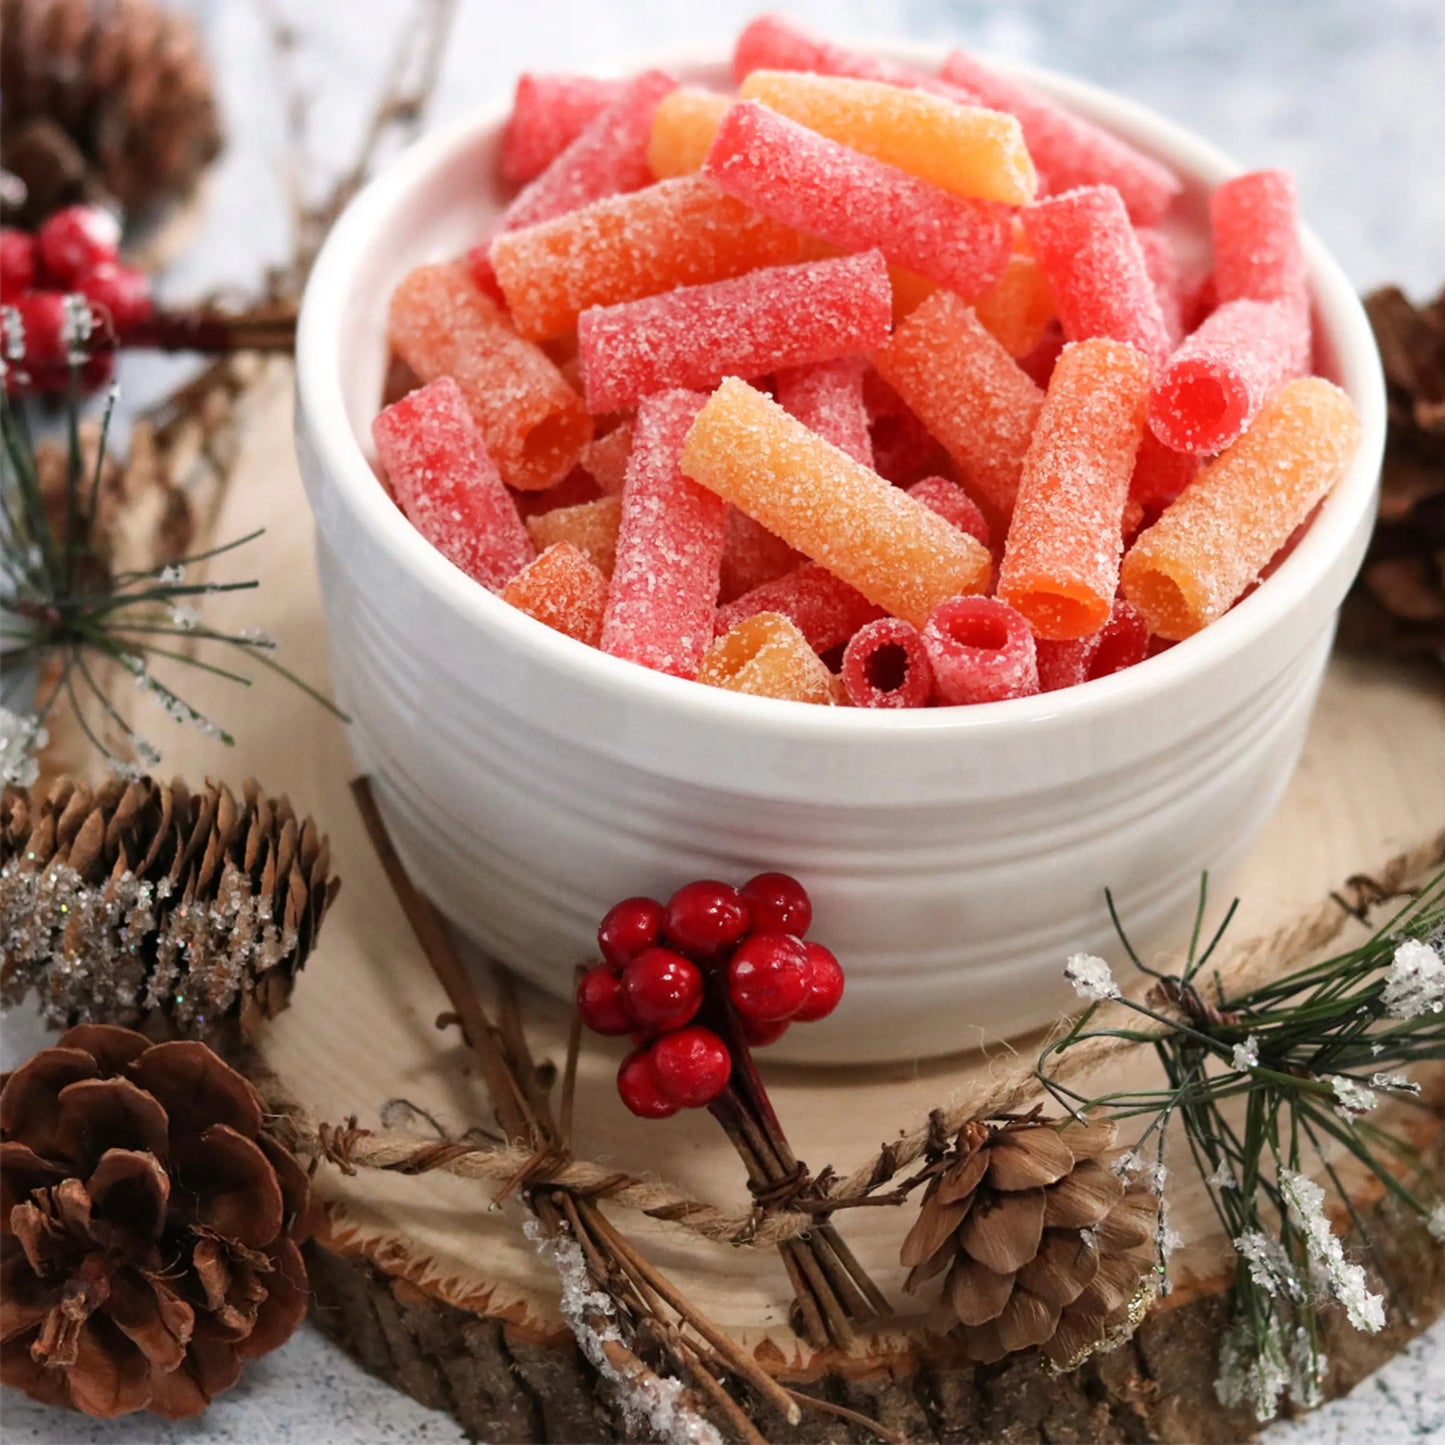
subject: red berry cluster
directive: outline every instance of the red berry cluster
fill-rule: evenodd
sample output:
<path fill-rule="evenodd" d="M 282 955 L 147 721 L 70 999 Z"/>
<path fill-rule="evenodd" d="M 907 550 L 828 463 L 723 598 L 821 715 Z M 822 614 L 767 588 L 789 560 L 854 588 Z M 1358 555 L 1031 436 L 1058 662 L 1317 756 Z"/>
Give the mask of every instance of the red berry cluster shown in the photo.
<path fill-rule="evenodd" d="M 845 980 L 838 960 L 825 946 L 803 940 L 812 918 L 812 905 L 800 882 L 782 873 L 763 873 L 738 888 L 712 880 L 698 880 L 680 888 L 665 905 L 644 896 L 625 899 L 608 911 L 597 933 L 603 960 L 584 975 L 577 988 L 577 1005 L 584 1024 L 602 1035 L 631 1035 L 639 1046 L 621 1063 L 618 1090 L 628 1109 L 642 1117 L 659 1118 L 712 1103 L 728 1086 L 734 1059 L 721 1033 L 739 1037 L 746 1047 L 776 1042 L 793 1021 L 814 1021 L 830 1015 L 841 999 Z M 736 1015 L 736 1029 L 723 1015 Z"/>
<path fill-rule="evenodd" d="M 11 228 L 0 229 L 0 302 L 16 311 L 15 321 L 6 320 L 7 341 L 13 336 L 19 356 L 8 355 L 6 378 L 7 391 L 58 392 L 68 387 L 71 317 L 68 299 L 78 295 L 89 308 L 91 327 L 118 339 L 147 319 L 153 310 L 150 283 L 144 273 L 119 262 L 120 225 L 107 210 L 75 204 L 52 213 L 35 235 Z M 112 350 L 96 350 L 81 367 L 82 384 L 91 389 L 107 383 L 115 366 Z"/>

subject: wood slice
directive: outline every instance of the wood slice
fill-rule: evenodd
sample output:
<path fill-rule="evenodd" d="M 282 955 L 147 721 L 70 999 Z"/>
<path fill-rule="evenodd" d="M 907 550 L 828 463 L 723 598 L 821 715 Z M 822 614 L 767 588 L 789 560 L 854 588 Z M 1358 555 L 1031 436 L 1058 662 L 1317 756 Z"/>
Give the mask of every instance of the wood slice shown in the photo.
<path fill-rule="evenodd" d="M 789 1295 L 776 1252 L 706 1244 L 675 1227 L 619 1210 L 613 1215 L 631 1239 L 706 1313 L 775 1372 L 921 1439 L 1232 1438 L 1248 1428 L 1213 1402 L 1214 1351 L 1231 1257 L 1182 1146 L 1173 1158 L 1172 1219 L 1186 1243 L 1174 1260 L 1178 1293 L 1154 1311 L 1131 1344 L 1059 1380 L 1026 1358 L 983 1369 L 961 1363 L 922 1326 L 922 1304 L 902 1294 L 897 1252 L 912 1210 L 865 1209 L 837 1219 L 855 1251 L 901 1314 L 848 1353 L 809 1351 L 788 1328 Z M 485 1186 L 436 1173 L 411 1177 L 321 1169 L 315 1180 L 327 1217 L 311 1253 L 317 1321 L 374 1369 L 489 1440 L 613 1438 L 619 1428 L 591 1371 L 581 1363 L 558 1309 L 558 1281 L 522 1235 L 519 1204 L 493 1205 Z M 159 737 L 167 771 L 239 781 L 249 773 L 315 816 L 329 833 L 343 890 L 292 1003 L 259 1040 L 264 1063 L 316 1119 L 378 1127 L 402 1114 L 412 1132 L 425 1115 L 453 1135 L 492 1121 L 456 1030 L 438 1031 L 435 1020 L 447 1008 L 366 840 L 347 787 L 353 767 L 342 726 L 287 684 L 263 674 L 247 695 L 218 678 L 187 679 L 186 696 L 230 725 L 238 744 L 229 754 L 190 730 Z M 1240 941 L 1274 936 L 1300 920 L 1347 919 L 1326 904 L 1331 890 L 1437 835 L 1445 824 L 1445 694 L 1441 674 L 1338 658 L 1332 666 L 1303 760 L 1283 805 L 1236 884 L 1244 902 L 1232 936 Z M 245 455 L 220 514 L 217 542 L 265 525 L 266 540 L 221 560 L 215 578 L 260 575 L 262 589 L 210 601 L 206 621 L 265 627 L 280 639 L 282 661 L 313 682 L 325 678 L 325 634 L 311 552 L 311 522 L 292 458 L 289 387 L 258 401 Z M 1036 1043 L 982 1041 L 961 1018 L 956 1058 L 865 1069 L 764 1068 L 778 1113 L 802 1157 L 847 1173 L 928 1115 L 1032 1059 Z M 706 1114 L 644 1124 L 619 1107 L 611 1080 L 621 1051 L 587 1042 L 580 1065 L 574 1135 L 578 1154 L 631 1174 L 659 1173 L 695 1197 L 740 1210 L 748 1205 L 737 1158 Z M 1414 1226 L 1385 1211 L 1378 1220 L 1415 1328 L 1445 1303 L 1441 1256 Z M 1349 1385 L 1410 1333 L 1398 1308 L 1386 1335 L 1335 1341 L 1333 1386 Z M 568 1010 L 528 990 L 523 1005 L 536 1057 L 562 1063 Z M 1111 1066 L 1099 1088 L 1155 1079 L 1147 1049 Z M 852 1438 L 839 1420 L 810 1413 L 791 1438 Z"/>

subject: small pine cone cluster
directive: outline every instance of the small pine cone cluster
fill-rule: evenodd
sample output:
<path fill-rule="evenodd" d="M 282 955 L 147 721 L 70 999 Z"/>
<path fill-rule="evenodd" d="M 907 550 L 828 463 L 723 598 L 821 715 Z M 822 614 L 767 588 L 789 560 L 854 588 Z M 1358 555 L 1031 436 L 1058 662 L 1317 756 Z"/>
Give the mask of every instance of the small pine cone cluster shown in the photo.
<path fill-rule="evenodd" d="M 40 795 L 8 788 L 0 802 L 0 992 L 12 1001 L 34 988 L 49 1021 L 58 1026 L 88 1021 L 133 1024 L 149 1018 L 178 1033 L 202 1033 L 237 1017 L 244 1028 L 283 1009 L 340 883 L 330 876 L 329 846 L 310 818 L 298 819 L 287 798 L 270 799 L 252 779 L 245 783 L 239 800 L 224 786 L 212 784 L 193 794 L 181 782 L 114 778 L 95 788 L 66 776 Z"/>
<path fill-rule="evenodd" d="M 918 1217 L 901 1249 L 901 1262 L 911 1270 L 906 1287 L 910 1292 L 943 1275 L 942 1297 L 971 1360 L 990 1364 L 1013 1352 L 1037 1346 L 1054 1367 L 1069 1369 L 1127 1329 L 1133 1307 L 1153 1267 L 1158 1200 L 1140 1184 L 1127 1184 L 1110 1165 L 1115 1135 L 1113 1123 L 1063 1123 L 1032 1116 L 998 1122 L 970 1121 L 928 1185 Z"/>
<path fill-rule="evenodd" d="M 309 1286 L 300 1248 L 310 1222 L 308 1173 L 265 1129 L 263 1102 L 251 1085 L 201 1042 L 177 1041 L 156 1045 L 130 1029 L 84 1024 L 0 1079 L 0 1291 L 4 1300 L 0 1381 L 38 1400 L 108 1418 L 144 1409 L 172 1418 L 192 1417 L 237 1381 L 245 1365 L 288 1339 L 306 1313 Z"/>

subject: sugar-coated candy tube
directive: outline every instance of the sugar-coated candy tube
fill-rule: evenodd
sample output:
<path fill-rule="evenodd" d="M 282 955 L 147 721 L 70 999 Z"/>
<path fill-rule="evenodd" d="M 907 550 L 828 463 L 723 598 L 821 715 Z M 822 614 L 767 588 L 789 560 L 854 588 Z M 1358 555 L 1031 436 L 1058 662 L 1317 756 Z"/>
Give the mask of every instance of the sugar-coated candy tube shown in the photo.
<path fill-rule="evenodd" d="M 1176 347 L 1183 338 L 1181 280 L 1179 261 L 1172 243 L 1164 232 L 1154 227 L 1135 226 L 1135 232 L 1150 280 L 1158 299 L 1170 348 Z"/>
<path fill-rule="evenodd" d="M 1147 653 L 1149 638 L 1147 623 L 1138 609 L 1121 597 L 1116 597 L 1108 619 L 1100 630 L 1084 638 L 1058 641 L 1036 639 L 1036 649 L 1040 692 L 1051 692 L 1109 675 L 1142 661 Z"/>
<path fill-rule="evenodd" d="M 1308 360 L 1308 332 L 1302 312 L 1288 303 L 1236 300 L 1223 303 L 1170 357 L 1156 380 L 1149 402 L 1149 425 L 1155 436 L 1174 450 L 1204 455 L 1216 454 L 1241 434 L 1275 387 L 1304 370 Z"/>
<path fill-rule="evenodd" d="M 700 170 L 723 115 L 733 102 L 733 97 L 712 91 L 683 86 L 664 97 L 655 115 L 648 150 L 649 167 L 656 178 L 661 179 L 691 174 Z"/>
<path fill-rule="evenodd" d="M 1295 529 L 1345 472 L 1360 442 L 1360 423 L 1347 394 L 1324 379 L 1309 377 L 1288 382 L 1267 401 L 1244 434 L 1205 468 L 1126 553 L 1121 571 L 1123 594 L 1143 613 L 1153 633 L 1172 641 L 1188 637 L 1221 616 L 1248 588 Z"/>
<path fill-rule="evenodd" d="M 715 626 L 720 635 L 745 618 L 763 612 L 777 612 L 789 617 L 803 634 L 814 651 L 822 654 L 847 641 L 865 624 L 878 618 L 882 611 L 850 585 L 815 563 L 808 563 L 759 586 L 718 609 Z"/>
<path fill-rule="evenodd" d="M 1043 394 L 981 323 L 963 300 L 946 291 L 939 291 L 922 303 L 900 326 L 890 342 L 874 355 L 874 366 L 947 450 L 964 481 L 995 517 L 1007 518 L 1012 512 L 1020 470 L 1043 400 Z"/>
<path fill-rule="evenodd" d="M 557 508 L 527 519 L 527 530 L 539 551 L 564 541 L 584 554 L 605 578 L 610 578 L 614 569 L 622 506 L 621 497 L 607 496 L 596 500 L 572 506 Z"/>
<path fill-rule="evenodd" d="M 1132 344 L 1157 365 L 1168 355 L 1169 341 L 1164 318 L 1139 241 L 1118 192 L 1110 186 L 1092 186 L 1058 194 L 1025 209 L 1021 215 L 1029 244 L 1051 288 L 1066 338 L 1072 342 L 1101 337 Z"/>
<path fill-rule="evenodd" d="M 456 380 L 503 480 L 521 490 L 543 490 L 565 477 L 592 435 L 592 422 L 582 402 L 544 353 L 534 344 L 520 337 L 499 309 L 477 288 L 464 261 L 417 267 L 404 278 L 393 295 L 388 319 L 391 348 L 426 382 L 448 374 Z"/>
<path fill-rule="evenodd" d="M 962 104 L 922 90 L 905 90 L 883 82 L 781 71 L 755 71 L 742 82 L 740 95 L 852 149 L 960 196 L 1020 206 L 1035 195 L 1036 177 L 1017 121 L 1011 116 Z"/>
<path fill-rule="evenodd" d="M 500 170 L 504 179 L 515 184 L 526 183 L 542 173 L 596 115 L 617 97 L 624 82 L 581 75 L 526 72 L 518 78 L 513 107 L 503 132 L 500 147 Z"/>
<path fill-rule="evenodd" d="M 958 597 L 945 600 L 933 610 L 921 632 L 933 673 L 937 701 L 947 705 L 967 705 L 1027 696 L 1039 691 L 1035 639 L 1027 621 L 1018 611 L 993 597 Z"/>
<path fill-rule="evenodd" d="M 1306 264 L 1299 229 L 1297 189 L 1290 173 L 1267 169 L 1235 177 L 1216 186 L 1209 199 L 1215 294 L 1219 303 L 1239 299 L 1286 301 L 1308 313 L 1308 285 Z"/>
<path fill-rule="evenodd" d="M 978 96 L 979 102 L 1016 116 L 1021 124 L 1026 144 L 1049 194 L 1087 185 L 1107 184 L 1120 192 L 1133 219 L 1144 225 L 1159 221 L 1182 190 L 1182 182 L 1170 168 L 1091 122 L 1067 110 L 1021 84 L 1001 76 L 964 51 L 955 51 L 947 57 L 940 71 L 943 79 Z"/>
<path fill-rule="evenodd" d="M 510 582 L 501 594 L 504 601 L 556 630 L 591 646 L 599 644 L 609 585 L 602 573 L 582 551 L 565 541 L 550 546 Z"/>
<path fill-rule="evenodd" d="M 1024 615 L 1039 638 L 1074 640 L 1096 632 L 1107 620 L 1117 588 L 1122 539 L 1122 518 L 1135 457 L 1144 427 L 1151 371 L 1147 357 L 1123 343 L 1099 339 L 1068 345 L 1059 358 L 1022 471 L 1018 496 L 1000 567 L 997 595 Z"/>
<path fill-rule="evenodd" d="M 868 415 L 874 470 L 896 485 L 903 486 L 948 468 L 949 460 L 944 448 L 889 384 L 871 366 L 864 372 L 864 401 Z"/>
<path fill-rule="evenodd" d="M 987 549 L 991 544 L 991 530 L 986 517 L 977 505 L 959 485 L 940 476 L 929 476 L 907 487 L 908 494 L 962 531 L 973 537 Z"/>
<path fill-rule="evenodd" d="M 502 233 L 492 241 L 490 260 L 518 331 L 531 339 L 559 337 L 573 329 L 582 310 L 730 277 L 797 259 L 800 239 L 791 227 L 730 196 L 699 175 L 663 181 L 626 194 L 607 197 L 537 225 Z"/>
<path fill-rule="evenodd" d="M 893 297 L 893 317 L 895 325 L 910 313 L 939 287 L 937 282 L 899 265 L 889 264 L 889 274 Z"/>
<path fill-rule="evenodd" d="M 579 322 L 579 340 L 588 405 L 594 412 L 613 411 L 665 387 L 711 388 L 728 375 L 757 376 L 784 367 L 828 360 L 879 346 L 887 337 L 891 321 L 891 299 L 885 261 L 877 251 L 852 256 L 765 269 L 740 277 L 583 312 Z"/>
<path fill-rule="evenodd" d="M 1015 359 L 1024 357 L 1037 347 L 1055 313 L 1053 297 L 1037 261 L 1030 255 L 1012 254 L 998 279 L 972 301 L 979 321 Z"/>
<path fill-rule="evenodd" d="M 1019 367 L 1042 389 L 1046 389 L 1058 357 L 1066 343 L 1061 325 L 1056 319 L 1048 324 L 1038 345 L 1026 355 L 1018 359 Z"/>
<path fill-rule="evenodd" d="M 847 698 L 854 706 L 872 708 L 924 707 L 932 700 L 934 685 L 932 667 L 921 635 L 915 626 L 896 618 L 887 617 L 874 620 L 860 628 L 849 641 L 843 655 L 840 675 Z"/>
<path fill-rule="evenodd" d="M 553 510 L 570 508 L 597 500 L 602 493 L 590 475 L 580 465 L 574 467 L 565 478 L 551 487 L 540 491 L 519 492 L 514 490 L 512 494 L 518 510 L 525 520 Z"/>
<path fill-rule="evenodd" d="M 753 695 L 830 706 L 836 701 L 836 683 L 831 673 L 788 617 L 775 613 L 761 613 L 743 619 L 708 648 L 696 675 L 699 683 Z"/>
<path fill-rule="evenodd" d="M 591 119 L 564 150 L 512 200 L 501 217 L 502 231 L 538 224 L 607 196 L 639 189 L 654 180 L 646 156 L 657 105 L 678 83 L 661 70 L 648 70 L 626 82 L 616 97 Z"/>
<path fill-rule="evenodd" d="M 1129 494 L 1131 501 L 1161 508 L 1174 500 L 1194 478 L 1199 468 L 1199 458 L 1192 454 L 1175 451 L 1160 441 L 1147 427 L 1140 443 L 1130 481 Z"/>
<path fill-rule="evenodd" d="M 726 112 L 702 170 L 725 193 L 784 225 L 823 238 L 852 251 L 878 247 L 886 258 L 971 298 L 999 278 L 1011 254 L 1010 212 L 998 203 L 966 199 L 830 139 L 755 102 L 742 101 Z"/>
<path fill-rule="evenodd" d="M 705 398 L 694 392 L 671 390 L 648 396 L 638 408 L 622 503 L 615 558 L 600 645 L 604 651 L 660 671 L 691 679 L 712 639 L 727 507 L 716 494 L 685 476 L 679 467 L 684 440 Z"/>
<path fill-rule="evenodd" d="M 728 512 L 724 548 L 720 572 L 719 604 L 725 604 L 798 568 L 805 560 L 798 551 L 752 518 L 730 505 Z"/>
<path fill-rule="evenodd" d="M 425 539 L 463 572 L 492 590 L 500 589 L 535 556 L 535 550 L 515 505 L 488 453 L 459 386 L 449 377 L 441 377 L 381 411 L 373 421 L 372 434 L 384 474 L 405 516 Z"/>
<path fill-rule="evenodd" d="M 861 464 L 871 467 L 873 458 L 868 425 L 868 416 L 863 397 L 863 378 L 867 363 L 861 356 L 851 356 L 779 371 L 775 377 L 776 400 L 790 415 Z"/>
<path fill-rule="evenodd" d="M 681 467 L 686 476 L 718 493 L 886 610 L 918 625 L 942 598 L 979 590 L 988 580 L 992 560 L 984 547 L 810 431 L 767 397 L 733 376 L 716 389 L 688 434 Z"/>
<path fill-rule="evenodd" d="M 631 419 L 625 419 L 610 431 L 588 443 L 581 452 L 580 463 L 592 476 L 601 490 L 606 494 L 620 496 L 624 488 L 627 463 L 631 452 L 633 425 Z"/>

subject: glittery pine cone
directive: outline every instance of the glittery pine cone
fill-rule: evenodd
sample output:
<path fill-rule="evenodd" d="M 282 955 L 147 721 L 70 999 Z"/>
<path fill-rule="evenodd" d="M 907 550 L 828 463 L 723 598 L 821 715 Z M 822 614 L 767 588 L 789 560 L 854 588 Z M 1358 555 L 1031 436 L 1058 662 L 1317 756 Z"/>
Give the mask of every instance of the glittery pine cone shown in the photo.
<path fill-rule="evenodd" d="M 193 1416 L 237 1380 L 245 1364 L 282 1344 L 304 1317 L 309 1286 L 299 1246 L 309 1226 L 308 1175 L 294 1157 L 264 1130 L 262 1101 L 248 1082 L 199 1041 L 156 1044 L 124 1028 L 87 1024 L 72 1030 L 0 1081 L 0 1290 L 2 1294 L 0 1380 L 39 1400 L 108 1418 L 147 1408 L 172 1419 Z"/>
<path fill-rule="evenodd" d="M 988 1364 L 1016 1351 L 1038 1346 L 1055 1367 L 1070 1368 L 1129 1329 L 1153 1263 L 1158 1201 L 1140 1185 L 1129 1185 L 1109 1166 L 1115 1131 L 1111 1123 L 1065 1124 L 1033 1117 L 996 1123 L 969 1122 L 929 1183 L 916 1221 L 901 1249 L 901 1262 L 911 1270 L 906 1287 L 910 1292 L 943 1275 L 943 1297 L 970 1358 Z"/>
<path fill-rule="evenodd" d="M 329 846 L 310 818 L 298 820 L 287 798 L 272 799 L 248 779 L 239 802 L 226 787 L 212 784 L 193 794 L 183 784 L 114 778 L 94 789 L 72 778 L 60 778 L 42 795 L 8 788 L 0 801 L 0 991 L 12 1001 L 34 988 L 51 1023 L 161 1021 L 174 1032 L 201 1034 L 234 1017 L 246 1028 L 286 1007 L 296 973 L 305 962 L 340 883 L 329 875 Z"/>

